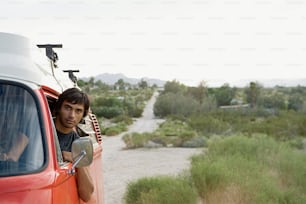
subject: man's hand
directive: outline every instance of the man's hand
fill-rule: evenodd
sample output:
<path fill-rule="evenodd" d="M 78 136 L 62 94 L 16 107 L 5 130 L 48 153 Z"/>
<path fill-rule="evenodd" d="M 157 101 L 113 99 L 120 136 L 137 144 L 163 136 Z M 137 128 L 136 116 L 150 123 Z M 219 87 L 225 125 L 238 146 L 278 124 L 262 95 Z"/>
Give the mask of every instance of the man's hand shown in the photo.
<path fill-rule="evenodd" d="M 64 161 L 68 161 L 72 163 L 73 162 L 72 153 L 71 152 L 63 151 L 62 152 L 62 153 Z"/>
<path fill-rule="evenodd" d="M 7 161 L 8 158 L 6 153 L 0 153 L 0 161 Z"/>

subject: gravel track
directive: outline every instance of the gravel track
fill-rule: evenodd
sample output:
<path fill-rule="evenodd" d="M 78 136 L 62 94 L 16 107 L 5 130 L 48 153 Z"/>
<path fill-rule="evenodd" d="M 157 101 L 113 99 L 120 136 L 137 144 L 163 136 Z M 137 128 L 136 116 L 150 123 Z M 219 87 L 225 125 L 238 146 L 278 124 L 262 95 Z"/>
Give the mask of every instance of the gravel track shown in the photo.
<path fill-rule="evenodd" d="M 163 120 L 154 118 L 153 109 L 157 94 L 156 92 L 148 102 L 143 113 L 143 117 L 139 118 L 130 126 L 128 131 L 119 135 L 111 137 L 103 137 L 103 162 L 104 184 L 104 194 L 105 204 L 122 204 L 124 203 L 123 199 L 127 184 L 131 181 L 137 180 L 139 178 L 160 175 L 176 175 L 185 169 L 189 169 L 190 163 L 189 158 L 193 155 L 201 152 L 201 149 L 187 148 L 142 148 L 130 150 L 124 150 L 125 145 L 121 137 L 128 132 L 153 132 Z"/>

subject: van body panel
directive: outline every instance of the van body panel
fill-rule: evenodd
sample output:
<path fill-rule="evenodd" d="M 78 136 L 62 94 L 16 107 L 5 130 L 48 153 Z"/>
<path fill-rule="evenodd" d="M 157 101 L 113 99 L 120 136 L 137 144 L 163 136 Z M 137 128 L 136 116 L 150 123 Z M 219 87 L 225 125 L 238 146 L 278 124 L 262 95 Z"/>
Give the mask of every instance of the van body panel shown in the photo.
<path fill-rule="evenodd" d="M 95 162 L 93 164 L 95 170 L 96 171 L 92 174 L 95 175 L 95 180 L 96 184 L 97 192 L 99 192 L 97 196 L 98 198 L 98 200 L 104 200 L 104 189 L 103 184 L 104 182 L 103 171 L 101 171 L 102 165 L 103 167 L 102 160 L 102 155 L 103 150 L 101 146 L 100 145 L 98 149 L 97 147 L 98 152 L 94 157 Z"/>
<path fill-rule="evenodd" d="M 43 148 L 43 165 L 33 170 L 25 171 L 21 171 L 14 174 L 0 174 L 0 202 L 12 204 L 18 203 L 35 203 L 54 204 L 63 203 L 67 204 L 78 203 L 85 203 L 78 197 L 76 175 L 71 172 L 72 168 L 72 164 L 64 161 L 63 163 L 52 115 L 52 103 L 55 102 L 59 94 L 66 89 L 75 86 L 68 77 L 68 74 L 64 74 L 61 69 L 52 67 L 52 63 L 41 53 L 45 50 L 40 50 L 34 46 L 24 37 L 0 32 L 0 85 L 6 85 L 6 83 L 29 91 L 34 98 L 37 115 L 35 119 L 39 125 L 39 134 L 32 134 L 30 140 L 35 140 L 35 136 L 40 138 Z M 93 121 L 89 119 L 87 124 L 88 132 L 85 136 L 89 136 L 93 142 L 94 155 L 92 164 L 89 167 L 91 175 L 94 181 L 94 192 L 91 199 L 88 203 L 104 203 L 102 157 L 102 146 L 100 131 L 94 127 Z"/>
<path fill-rule="evenodd" d="M 52 187 L 54 182 L 55 176 L 54 171 L 51 171 L 51 168 L 46 168 L 43 172 L 31 174 L 31 176 L 27 175 L 16 176 L 8 177 L 0 177 L 0 197 L 1 203 L 52 203 Z"/>
<path fill-rule="evenodd" d="M 85 202 L 88 204 L 102 203 L 101 201 L 105 200 L 104 199 L 103 176 L 103 171 L 101 171 L 102 165 L 102 150 L 101 146 L 97 146 L 94 150 L 94 155 L 93 162 L 90 166 L 90 171 L 92 178 L 94 182 L 94 186 L 95 186 L 94 192 L 91 198 L 88 202 Z M 80 202 L 81 204 L 85 203 L 80 199 Z"/>
<path fill-rule="evenodd" d="M 9 204 L 18 204 L 22 203 L 26 204 L 28 203 L 35 204 L 48 203 L 52 203 L 52 194 L 51 189 L 40 189 L 36 190 L 26 191 L 20 192 L 8 193 L 4 196 L 6 197 L 1 197 L 2 203 Z"/>
<path fill-rule="evenodd" d="M 67 166 L 57 171 L 57 177 L 54 183 L 53 192 L 53 196 L 52 194 L 53 199 L 53 203 L 78 203 L 79 197 L 78 199 L 78 194 L 76 186 L 76 181 L 75 176 L 71 175 L 67 173 L 70 168 L 73 165 L 69 164 Z"/>

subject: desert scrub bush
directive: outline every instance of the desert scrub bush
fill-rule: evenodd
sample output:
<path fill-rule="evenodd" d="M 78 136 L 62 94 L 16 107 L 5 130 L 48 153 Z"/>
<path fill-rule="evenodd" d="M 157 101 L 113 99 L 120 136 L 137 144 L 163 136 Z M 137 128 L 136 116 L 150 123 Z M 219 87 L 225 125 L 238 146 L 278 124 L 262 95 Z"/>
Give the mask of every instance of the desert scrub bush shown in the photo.
<path fill-rule="evenodd" d="M 154 105 L 154 113 L 155 115 L 160 117 L 164 117 L 168 115 L 179 115 L 186 116 L 190 115 L 194 113 L 199 109 L 200 105 L 196 100 L 190 97 L 184 95 L 180 93 L 165 93 L 167 94 L 160 95 L 157 99 Z"/>
<path fill-rule="evenodd" d="M 306 155 L 301 151 L 297 151 L 284 143 L 278 142 L 272 138 L 264 135 L 259 135 L 252 137 L 241 136 L 231 136 L 209 142 L 207 155 L 199 155 L 192 158 L 191 174 L 196 187 L 199 193 L 206 203 L 302 203 L 306 203 L 306 197 L 303 193 L 306 189 L 306 182 L 304 176 L 306 169 Z"/>
<path fill-rule="evenodd" d="M 94 99 L 92 103 L 92 109 L 95 114 L 100 117 L 111 118 L 119 115 L 123 113 L 123 106 L 122 101 L 115 97 L 109 97 L 99 96 Z"/>
<path fill-rule="evenodd" d="M 131 117 L 141 117 L 146 101 L 152 96 L 154 89 L 145 89 L 143 90 L 139 90 L 113 91 L 106 94 L 101 94 L 97 96 L 92 96 L 93 100 L 92 101 L 92 109 L 95 114 L 100 117 L 104 117 L 110 119 L 122 115 L 127 115 Z"/>
<path fill-rule="evenodd" d="M 120 115 L 116 117 L 111 119 L 111 122 L 114 123 L 120 123 L 120 122 L 125 124 L 127 125 L 131 125 L 133 123 L 133 119 L 130 117 L 126 115 Z"/>
<path fill-rule="evenodd" d="M 216 117 L 209 115 L 195 115 L 191 117 L 190 118 L 188 122 L 189 126 L 198 132 L 204 135 L 218 134 L 222 134 L 231 130 L 231 125 L 226 121 L 221 120 L 217 117 Z"/>
<path fill-rule="evenodd" d="M 133 117 L 137 118 L 141 117 L 144 109 L 144 105 L 139 105 L 139 106 L 135 108 L 131 111 L 129 113 L 130 116 Z"/>
<path fill-rule="evenodd" d="M 192 148 L 205 147 L 207 146 L 207 138 L 203 136 L 196 136 L 198 137 L 191 138 L 191 139 L 184 142 L 183 142 L 181 146 L 184 147 Z"/>
<path fill-rule="evenodd" d="M 186 122 L 178 120 L 166 120 L 164 123 L 160 124 L 159 128 L 154 132 L 154 138 L 158 138 L 161 140 L 163 140 L 166 145 L 172 145 L 178 147 L 182 147 L 185 142 L 190 140 L 193 138 L 197 137 L 197 132 L 192 129 Z"/>
<path fill-rule="evenodd" d="M 306 115 L 304 114 L 291 111 L 280 111 L 278 115 L 276 116 L 271 115 L 271 116 L 263 118 L 256 118 L 256 120 L 251 121 L 247 121 L 243 124 L 235 125 L 237 130 L 241 132 L 246 133 L 250 135 L 254 133 L 260 133 L 267 134 L 279 140 L 286 140 L 293 139 L 300 136 L 306 137 L 306 130 L 305 125 L 306 119 Z"/>
<path fill-rule="evenodd" d="M 208 112 L 204 115 L 205 114 L 195 114 L 191 116 L 187 119 L 188 125 L 198 132 L 199 135 L 205 135 L 207 136 L 215 134 L 224 135 L 228 135 L 236 133 L 242 133 L 248 135 L 257 134 L 266 134 L 275 138 L 279 140 L 288 140 L 293 139 L 297 137 L 306 137 L 306 128 L 305 124 L 306 120 L 306 114 L 300 113 L 293 111 L 279 111 L 276 113 L 270 113 L 266 115 L 262 115 L 262 109 L 247 109 L 245 110 L 221 110 Z"/>
<path fill-rule="evenodd" d="M 149 133 L 140 133 L 132 132 L 134 133 L 129 133 L 124 135 L 122 138 L 123 141 L 125 142 L 127 150 L 128 149 L 132 149 L 136 148 L 143 147 L 145 143 L 147 143 L 151 138 L 151 134 Z"/>
<path fill-rule="evenodd" d="M 118 135 L 118 134 L 127 130 L 127 125 L 124 123 L 121 122 L 117 124 L 109 127 L 103 128 L 102 129 L 102 134 L 106 135 L 107 136 L 113 136 Z"/>
<path fill-rule="evenodd" d="M 188 179 L 181 177 L 160 176 L 158 177 L 146 178 L 142 178 L 136 181 L 129 183 L 125 195 L 124 199 L 127 204 L 188 204 L 197 204 L 197 195 L 195 190 Z"/>
<path fill-rule="evenodd" d="M 95 107 L 93 110 L 97 116 L 106 118 L 108 119 L 116 117 L 124 113 L 122 108 L 121 108 L 117 106 L 112 107 L 102 106 L 98 106 L 100 107 Z"/>
<path fill-rule="evenodd" d="M 181 136 L 192 137 L 196 135 L 196 132 L 191 129 L 186 122 L 178 120 L 167 120 L 161 124 L 160 123 L 158 132 L 166 136 Z"/>
<path fill-rule="evenodd" d="M 140 102 L 139 100 L 132 98 L 126 98 L 128 99 L 124 99 L 123 102 L 125 109 L 126 114 L 130 116 L 131 117 L 137 117 L 135 118 L 141 117 L 144 107 L 144 101 L 141 100 Z"/>
<path fill-rule="evenodd" d="M 292 139 L 291 139 L 285 142 L 289 143 L 287 144 L 290 146 L 297 149 L 303 150 L 304 146 L 304 139 L 301 137 L 297 137 Z"/>
<path fill-rule="evenodd" d="M 206 142 L 205 138 L 198 136 L 196 132 L 190 128 L 186 122 L 175 120 L 168 120 L 161 124 L 158 129 L 151 133 L 138 133 L 126 134 L 123 140 L 126 144 L 126 148 L 135 148 L 142 147 L 150 141 L 159 144 L 163 146 L 186 147 L 201 147 L 205 146 Z"/>

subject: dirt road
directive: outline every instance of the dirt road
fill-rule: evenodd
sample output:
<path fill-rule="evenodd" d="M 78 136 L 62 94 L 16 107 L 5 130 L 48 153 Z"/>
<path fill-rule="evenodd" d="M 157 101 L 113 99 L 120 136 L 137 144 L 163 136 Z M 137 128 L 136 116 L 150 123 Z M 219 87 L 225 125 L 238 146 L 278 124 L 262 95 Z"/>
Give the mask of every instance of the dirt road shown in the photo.
<path fill-rule="evenodd" d="M 125 145 L 121 138 L 126 132 L 117 136 L 109 137 L 104 137 L 103 144 L 104 186 L 104 192 L 105 204 L 124 204 L 123 198 L 128 182 L 136 180 L 139 178 L 158 175 L 175 175 L 181 172 L 185 169 L 188 169 L 190 164 L 189 158 L 190 156 L 201 152 L 201 149 L 177 148 L 150 148 L 152 149 L 143 148 L 132 150 L 123 150 Z M 159 123 L 163 122 L 163 120 L 157 119 L 154 118 L 153 107 L 157 94 L 156 92 L 148 102 L 146 106 L 142 117 L 135 121 L 129 128 L 128 132 L 150 132 L 157 128 Z"/>

